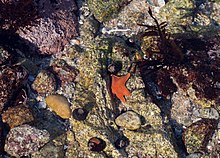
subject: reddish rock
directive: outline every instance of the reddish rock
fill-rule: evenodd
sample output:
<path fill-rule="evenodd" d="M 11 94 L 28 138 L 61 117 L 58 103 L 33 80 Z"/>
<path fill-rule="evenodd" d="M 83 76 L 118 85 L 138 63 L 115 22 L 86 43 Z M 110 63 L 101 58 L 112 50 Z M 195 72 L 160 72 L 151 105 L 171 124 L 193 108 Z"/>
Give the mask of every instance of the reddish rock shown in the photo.
<path fill-rule="evenodd" d="M 0 113 L 1 113 L 5 105 L 9 100 L 13 94 L 15 90 L 19 88 L 24 82 L 27 78 L 27 74 L 26 70 L 22 67 L 21 66 L 11 67 L 7 67 L 4 66 L 0 67 L 0 102 Z"/>
<path fill-rule="evenodd" d="M 31 42 L 38 47 L 40 51 L 39 53 L 42 54 L 54 54 L 60 52 L 66 44 L 68 44 L 70 39 L 73 37 L 78 35 L 76 27 L 77 27 L 77 18 L 75 14 L 74 13 L 77 9 L 76 5 L 74 1 L 74 0 L 51 1 L 47 0 L 39 0 L 36 4 L 38 8 L 38 12 L 40 17 L 38 20 L 38 24 L 37 22 L 35 26 L 28 27 L 30 28 L 25 28 L 19 31 L 18 32 L 21 37 Z"/>
<path fill-rule="evenodd" d="M 11 107 L 2 114 L 2 118 L 3 122 L 7 123 L 8 124 L 10 128 L 14 128 L 15 127 L 23 124 L 26 123 L 30 122 L 34 120 L 34 118 L 30 109 L 27 107 L 23 105 L 18 105 L 20 106 Z"/>
<path fill-rule="evenodd" d="M 55 72 L 61 82 L 62 85 L 70 82 L 75 82 L 76 79 L 79 73 L 79 71 L 74 67 L 66 63 L 67 62 L 61 59 L 58 60 L 55 60 L 52 64 L 53 71 Z"/>

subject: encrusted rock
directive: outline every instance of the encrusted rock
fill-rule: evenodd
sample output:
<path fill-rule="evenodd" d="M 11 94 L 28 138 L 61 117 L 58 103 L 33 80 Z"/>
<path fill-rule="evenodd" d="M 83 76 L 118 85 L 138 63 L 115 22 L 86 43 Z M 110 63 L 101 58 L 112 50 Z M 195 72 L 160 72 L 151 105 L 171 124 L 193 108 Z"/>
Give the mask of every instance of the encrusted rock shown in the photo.
<path fill-rule="evenodd" d="M 1 46 L 0 49 L 0 65 L 1 65 L 7 61 L 10 57 L 11 56 L 8 51 L 4 50 Z"/>
<path fill-rule="evenodd" d="M 32 114 L 31 110 L 23 105 L 19 105 L 14 107 L 9 107 L 8 110 L 7 110 L 2 114 L 2 118 L 3 122 L 8 124 L 11 127 L 9 128 L 13 128 L 15 127 L 23 124 L 26 123 L 30 122 L 34 120 L 34 118 Z"/>
<path fill-rule="evenodd" d="M 1 113 L 5 105 L 8 101 L 8 99 L 12 96 L 13 92 L 23 84 L 26 79 L 27 75 L 27 72 L 21 66 L 17 66 L 12 68 L 13 67 L 7 67 L 1 66 L 3 67 L 0 67 L 0 102 L 0 113 Z"/>
<path fill-rule="evenodd" d="M 58 115 L 62 118 L 67 119 L 71 117 L 71 114 L 70 105 L 68 101 L 64 96 L 56 94 L 57 95 L 51 95 L 46 97 L 46 103 L 48 106 L 50 108 Z"/>
<path fill-rule="evenodd" d="M 141 120 L 137 113 L 136 113 L 132 111 L 128 111 L 120 115 L 115 119 L 115 123 L 119 126 L 123 127 L 130 130 L 135 130 L 140 128 L 141 126 Z"/>
<path fill-rule="evenodd" d="M 39 150 L 40 146 L 41 147 L 49 141 L 49 133 L 45 130 L 40 130 L 35 128 L 28 125 L 21 125 L 10 130 L 7 136 L 4 148 L 7 153 L 13 156 L 17 157 L 26 156 Z"/>
<path fill-rule="evenodd" d="M 52 64 L 53 70 L 59 78 L 62 84 L 65 84 L 71 82 L 75 82 L 76 79 L 79 72 L 76 68 L 67 64 L 65 60 L 61 59 L 59 60 L 55 60 Z"/>
<path fill-rule="evenodd" d="M 107 20 L 114 15 L 119 12 L 120 8 L 126 4 L 127 3 L 131 1 L 132 0 L 119 0 L 121 1 L 117 0 L 116 1 L 110 0 L 106 1 L 98 0 L 89 0 L 88 2 L 89 6 L 92 11 L 94 15 L 98 20 L 102 22 L 102 21 L 106 21 Z"/>
<path fill-rule="evenodd" d="M 76 28 L 77 24 L 77 19 L 75 14 L 74 13 L 77 9 L 76 5 L 74 0 L 69 1 L 69 0 L 56 1 L 40 0 L 39 0 L 36 5 L 37 5 L 39 14 L 41 18 L 38 19 L 39 22 L 35 25 L 18 32 L 21 37 L 28 40 L 29 41 L 36 45 L 39 49 L 41 54 L 53 54 L 58 53 L 62 50 L 65 45 L 69 43 L 70 39 L 75 36 L 77 36 L 77 32 Z"/>
<path fill-rule="evenodd" d="M 44 70 L 43 70 L 39 72 L 32 85 L 32 88 L 38 92 L 38 94 L 43 95 L 47 94 L 51 94 L 55 92 L 56 88 L 56 80 L 54 76 L 51 72 Z"/>
<path fill-rule="evenodd" d="M 44 146 L 37 152 L 32 154 L 31 157 L 34 158 L 47 158 L 45 157 L 52 158 L 61 158 L 65 157 L 64 154 L 65 156 L 64 146 L 66 142 L 66 134 L 62 134 L 62 135 L 57 137 L 48 143 Z"/>
<path fill-rule="evenodd" d="M 198 121 L 189 126 L 184 132 L 183 135 L 183 140 L 184 140 L 187 151 L 189 154 L 197 152 L 207 151 L 207 145 L 213 134 L 217 125 L 217 121 L 213 119 L 202 119 Z"/>

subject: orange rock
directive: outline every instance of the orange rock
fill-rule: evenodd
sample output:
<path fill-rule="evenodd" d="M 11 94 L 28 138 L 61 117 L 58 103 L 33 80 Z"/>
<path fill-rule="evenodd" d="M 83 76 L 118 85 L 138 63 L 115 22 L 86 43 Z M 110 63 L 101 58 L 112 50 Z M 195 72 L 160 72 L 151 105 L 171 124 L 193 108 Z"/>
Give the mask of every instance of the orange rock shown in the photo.
<path fill-rule="evenodd" d="M 128 75 L 117 77 L 119 76 L 112 75 L 112 80 L 111 89 L 113 94 L 117 94 L 115 95 L 122 101 L 120 102 L 125 102 L 125 100 L 124 96 L 130 96 L 131 94 L 128 89 L 127 89 L 125 85 L 127 80 L 130 78 L 130 73 L 126 74 Z"/>

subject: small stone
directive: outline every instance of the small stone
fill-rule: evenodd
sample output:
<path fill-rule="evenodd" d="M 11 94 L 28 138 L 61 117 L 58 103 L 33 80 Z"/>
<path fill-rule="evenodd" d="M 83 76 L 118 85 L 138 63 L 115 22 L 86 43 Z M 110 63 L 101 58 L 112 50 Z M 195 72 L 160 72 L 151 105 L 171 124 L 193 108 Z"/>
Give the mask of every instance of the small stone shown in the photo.
<path fill-rule="evenodd" d="M 128 111 L 120 115 L 115 119 L 115 123 L 119 126 L 130 130 L 135 130 L 140 128 L 141 126 L 141 120 L 137 113 L 136 113 L 132 111 Z"/>
<path fill-rule="evenodd" d="M 78 108 L 74 110 L 72 114 L 74 119 L 79 120 L 77 121 L 81 121 L 85 120 L 88 114 L 88 111 L 86 109 L 82 108 Z"/>
<path fill-rule="evenodd" d="M 57 95 L 51 95 L 46 97 L 46 103 L 48 106 L 50 108 L 58 115 L 62 118 L 65 119 L 67 119 L 71 117 L 71 114 L 70 105 L 68 101 L 64 96 L 56 94 Z"/>
<path fill-rule="evenodd" d="M 197 152 L 203 152 L 207 151 L 207 146 L 209 141 L 214 133 L 214 132 L 217 127 L 217 121 L 214 119 L 206 119 L 204 118 L 192 124 L 184 131 L 183 136 L 183 140 L 184 140 L 187 151 L 189 154 Z"/>
<path fill-rule="evenodd" d="M 40 130 L 34 127 L 25 124 L 11 129 L 8 134 L 6 140 L 4 148 L 6 152 L 12 156 L 15 156 L 16 158 L 24 156 L 28 156 L 28 155 L 37 151 L 45 144 L 49 141 L 49 137 L 50 137 L 49 133 L 45 130 Z"/>
<path fill-rule="evenodd" d="M 31 122 L 35 119 L 34 118 L 31 111 L 28 107 L 26 107 L 23 105 L 19 105 L 14 107 L 10 107 L 2 114 L 2 118 L 3 122 L 8 124 L 10 128 L 14 128 L 15 127 L 21 125 L 25 123 Z"/>
<path fill-rule="evenodd" d="M 55 92 L 56 88 L 56 83 L 55 76 L 51 73 L 45 70 L 43 70 L 39 72 L 32 85 L 32 88 L 40 94 L 40 95 L 51 94 L 54 92 Z"/>
<path fill-rule="evenodd" d="M 106 142 L 100 138 L 95 137 L 91 138 L 88 142 L 88 147 L 90 151 L 94 151 L 99 152 L 104 150 L 106 146 Z"/>

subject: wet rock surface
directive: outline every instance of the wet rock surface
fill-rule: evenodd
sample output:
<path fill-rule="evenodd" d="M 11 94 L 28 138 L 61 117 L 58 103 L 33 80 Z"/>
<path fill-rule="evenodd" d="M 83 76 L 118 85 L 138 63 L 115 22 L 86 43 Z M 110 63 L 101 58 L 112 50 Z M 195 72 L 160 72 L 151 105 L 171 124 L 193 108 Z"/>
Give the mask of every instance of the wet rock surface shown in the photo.
<path fill-rule="evenodd" d="M 55 1 L 39 0 L 41 1 L 36 1 L 36 7 L 40 18 L 37 19 L 38 23 L 36 26 L 33 26 L 29 28 L 19 31 L 18 32 L 21 37 L 30 41 L 40 49 L 39 53 L 44 54 L 54 54 L 59 53 L 62 49 L 63 51 L 64 46 L 69 43 L 70 39 L 77 35 L 77 19 L 75 13 L 74 13 L 77 9 L 75 2 L 76 1 L 67 1 L 69 0 L 61 1 Z M 32 48 L 35 52 L 34 47 Z"/>
<path fill-rule="evenodd" d="M 13 128 L 20 125 L 27 123 L 32 122 L 34 119 L 33 115 L 30 109 L 24 105 L 20 105 L 13 107 L 9 107 L 4 113 L 3 111 L 2 117 L 2 121 L 7 124 L 10 128 Z"/>
<path fill-rule="evenodd" d="M 136 0 L 83 1 L 33 0 L 11 1 L 0 1 L 0 84 L 0 109 L 2 113 L 0 119 L 5 122 L 0 125 L 0 147 L 17 145 L 22 150 L 2 149 L 1 157 L 19 157 L 24 154 L 34 158 L 53 157 L 61 158 L 86 157 L 90 158 L 103 157 L 129 158 L 168 157 L 176 158 L 195 157 L 219 157 L 219 114 L 220 110 L 219 101 L 219 48 L 219 2 L 213 1 Z M 20 138 L 22 133 L 24 140 L 37 139 L 35 141 L 24 144 L 20 142 L 14 143 L 15 138 Z M 122 78 L 129 73 L 129 78 L 124 82 L 115 82 L 114 78 Z M 32 134 L 27 138 L 24 132 L 29 129 L 32 133 L 39 132 L 38 134 Z M 48 139 L 41 142 L 40 134 L 45 135 Z M 19 129 L 23 129 L 21 134 L 12 131 Z M 40 142 L 38 146 L 32 146 L 36 142 Z M 9 140 L 12 134 L 14 138 Z M 20 125 L 26 123 L 31 125 Z M 124 88 L 120 92 L 120 87 Z M 11 128 L 9 132 L 8 124 Z"/>
<path fill-rule="evenodd" d="M 216 120 L 208 119 L 202 119 L 192 124 L 188 127 L 186 129 L 183 134 L 183 139 L 185 143 L 186 147 L 188 153 L 192 154 L 193 153 L 199 152 L 203 152 L 207 151 L 207 147 L 208 143 L 212 136 L 217 126 L 217 122 Z"/>
<path fill-rule="evenodd" d="M 1 85 L 0 92 L 0 113 L 1 113 L 4 107 L 12 96 L 13 94 L 16 90 L 17 89 L 22 86 L 22 85 L 25 81 L 27 77 L 27 72 L 23 67 L 19 66 L 12 67 L 6 66 L 1 66 L 0 69 L 1 73 L 0 74 L 0 82 L 2 86 Z"/>
<path fill-rule="evenodd" d="M 39 72 L 34 81 L 32 85 L 32 88 L 40 95 L 46 95 L 46 94 L 48 95 L 54 93 L 56 91 L 57 85 L 55 77 L 51 72 L 45 70 L 41 70 L 43 71 Z"/>
<path fill-rule="evenodd" d="M 49 133 L 45 130 L 40 130 L 35 128 L 28 125 L 21 125 L 21 126 L 13 128 L 12 128 L 7 136 L 5 145 L 4 147 L 5 151 L 11 155 L 16 157 L 27 156 L 32 153 L 38 151 L 40 147 L 41 147 L 49 141 Z"/>

